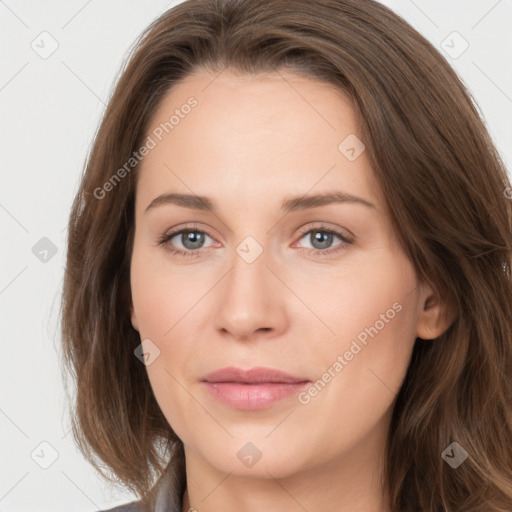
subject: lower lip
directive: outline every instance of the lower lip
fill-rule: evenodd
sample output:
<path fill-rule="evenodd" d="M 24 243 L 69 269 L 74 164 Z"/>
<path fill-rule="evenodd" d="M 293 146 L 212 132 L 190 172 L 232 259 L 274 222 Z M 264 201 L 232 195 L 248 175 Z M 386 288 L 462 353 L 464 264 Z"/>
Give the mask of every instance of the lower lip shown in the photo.
<path fill-rule="evenodd" d="M 283 399 L 299 393 L 310 382 L 290 383 L 270 383 L 246 384 L 231 382 L 222 382 L 216 383 L 204 382 L 208 391 L 221 402 L 236 409 L 251 410 L 264 409 Z"/>

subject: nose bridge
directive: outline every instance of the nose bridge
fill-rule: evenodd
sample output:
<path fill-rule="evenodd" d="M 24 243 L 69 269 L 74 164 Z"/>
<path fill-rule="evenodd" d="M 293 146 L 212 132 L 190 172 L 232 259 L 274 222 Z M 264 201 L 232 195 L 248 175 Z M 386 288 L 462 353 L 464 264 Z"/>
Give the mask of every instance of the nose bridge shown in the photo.
<path fill-rule="evenodd" d="M 267 267 L 270 263 L 271 255 L 268 246 L 264 247 L 264 241 L 260 242 L 254 237 L 250 235 L 242 240 L 235 248 L 235 253 L 232 259 L 232 269 L 228 276 L 229 283 L 227 292 L 234 294 L 245 301 L 251 302 L 253 296 L 262 293 L 268 292 L 267 287 L 270 283 L 268 282 L 271 274 Z"/>
<path fill-rule="evenodd" d="M 255 331 L 262 328 L 279 330 L 284 317 L 282 298 L 275 277 L 266 265 L 272 266 L 271 259 L 271 251 L 253 237 L 249 235 L 236 246 L 232 259 L 231 269 L 227 276 L 217 312 L 216 324 L 218 328 L 222 328 L 239 337 L 248 337 Z"/>

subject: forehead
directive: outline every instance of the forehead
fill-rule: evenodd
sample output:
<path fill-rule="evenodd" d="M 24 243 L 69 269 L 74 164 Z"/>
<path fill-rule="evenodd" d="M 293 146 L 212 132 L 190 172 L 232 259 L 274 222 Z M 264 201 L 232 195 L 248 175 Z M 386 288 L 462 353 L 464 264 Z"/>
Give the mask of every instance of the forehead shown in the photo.
<path fill-rule="evenodd" d="M 152 138 L 155 145 L 142 161 L 137 195 L 143 195 L 145 203 L 154 195 L 169 190 L 222 197 L 228 194 L 243 196 L 244 191 L 267 196 L 306 193 L 313 187 L 315 192 L 324 192 L 333 187 L 378 201 L 369 163 L 364 151 L 356 160 L 350 161 L 340 149 L 340 143 L 346 140 L 352 141 L 358 134 L 357 121 L 350 97 L 332 85 L 300 76 L 288 71 L 283 71 L 250 75 L 226 70 L 218 74 L 200 71 L 186 77 L 167 92 L 150 121 L 146 135 Z"/>

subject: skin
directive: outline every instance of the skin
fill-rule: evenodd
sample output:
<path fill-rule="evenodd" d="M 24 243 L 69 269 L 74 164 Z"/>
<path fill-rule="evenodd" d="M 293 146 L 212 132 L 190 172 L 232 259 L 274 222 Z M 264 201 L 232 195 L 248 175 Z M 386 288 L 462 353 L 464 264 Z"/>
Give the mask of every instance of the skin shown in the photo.
<path fill-rule="evenodd" d="M 132 324 L 143 340 L 150 338 L 161 354 L 145 368 L 162 412 L 185 446 L 187 486 L 182 510 L 267 512 L 278 511 L 388 512 L 386 491 L 381 488 L 385 441 L 395 398 L 405 376 L 416 337 L 431 340 L 448 328 L 438 297 L 428 285 L 419 284 L 413 266 L 395 241 L 384 199 L 373 174 L 366 151 L 351 162 L 337 148 L 347 135 L 359 133 L 350 99 L 332 86 L 285 71 L 248 76 L 227 70 L 218 75 L 201 70 L 189 76 L 168 92 L 152 119 L 147 135 L 193 95 L 199 104 L 143 158 L 136 190 L 136 228 L 131 266 Z M 293 395 L 262 411 L 239 411 L 221 403 L 207 393 L 199 380 L 211 371 L 230 365 L 246 368 L 266 365 L 316 382 L 348 350 L 356 336 L 375 323 L 395 302 L 403 308 L 305 405 Z M 335 191 L 344 191 L 373 203 L 374 209 L 355 203 L 332 204 L 282 215 L 279 204 L 288 196 Z M 218 208 L 218 214 L 167 204 L 145 211 L 154 198 L 168 192 L 209 196 Z M 198 257 L 176 256 L 157 243 L 160 237 L 189 223 L 205 235 L 202 247 L 177 234 L 167 245 L 190 251 L 200 246 Z M 301 234 L 299 228 L 318 229 L 320 223 L 356 240 L 348 245 L 335 235 L 331 242 L 315 243 L 315 231 Z M 264 251 L 250 264 L 235 250 L 250 235 Z M 263 455 L 253 467 L 245 467 L 236 454 L 250 440 Z M 339 251 L 324 257 L 321 252 L 338 247 Z"/>

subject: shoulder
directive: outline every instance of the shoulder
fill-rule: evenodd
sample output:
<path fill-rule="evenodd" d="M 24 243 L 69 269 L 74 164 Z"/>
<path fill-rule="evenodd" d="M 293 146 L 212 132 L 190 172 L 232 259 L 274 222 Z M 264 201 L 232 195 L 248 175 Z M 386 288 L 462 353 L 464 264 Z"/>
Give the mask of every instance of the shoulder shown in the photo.
<path fill-rule="evenodd" d="M 140 508 L 140 502 L 132 502 L 130 503 L 124 504 L 113 508 L 102 510 L 96 512 L 139 512 L 143 509 Z"/>

